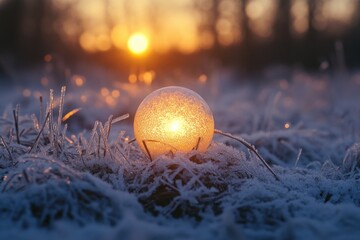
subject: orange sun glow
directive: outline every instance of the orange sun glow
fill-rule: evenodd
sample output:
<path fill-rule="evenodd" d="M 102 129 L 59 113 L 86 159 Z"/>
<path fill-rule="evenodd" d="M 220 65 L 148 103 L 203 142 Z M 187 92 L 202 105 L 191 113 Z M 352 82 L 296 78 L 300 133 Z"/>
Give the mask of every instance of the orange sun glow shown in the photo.
<path fill-rule="evenodd" d="M 143 53 L 147 50 L 148 46 L 148 40 L 146 36 L 144 34 L 140 33 L 135 33 L 129 37 L 128 42 L 127 41 L 128 48 L 133 54 L 138 55 L 142 54 Z"/>

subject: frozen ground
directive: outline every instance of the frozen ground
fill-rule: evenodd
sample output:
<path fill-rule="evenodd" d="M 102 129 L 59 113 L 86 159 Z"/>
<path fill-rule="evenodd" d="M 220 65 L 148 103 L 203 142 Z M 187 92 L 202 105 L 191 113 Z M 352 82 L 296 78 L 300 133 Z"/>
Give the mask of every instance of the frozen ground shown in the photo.
<path fill-rule="evenodd" d="M 250 79 L 225 72 L 214 72 L 204 84 L 186 76 L 170 79 L 155 79 L 151 87 L 144 84 L 128 84 L 108 76 L 104 79 L 94 76 L 77 81 L 75 76 L 68 81 L 63 114 L 75 109 L 82 109 L 64 122 L 58 121 L 61 89 L 55 85 L 19 84 L 9 87 L 1 86 L 0 111 L 5 112 L 0 120 L 0 187 L 0 239 L 232 239 L 360 239 L 360 74 L 356 72 L 330 75 L 326 73 L 312 74 L 272 70 L 265 73 L 263 77 Z M 133 137 L 131 122 L 134 111 L 144 96 L 164 84 L 188 86 L 203 96 L 213 110 L 216 128 L 242 137 L 256 146 L 260 153 L 272 166 L 281 181 L 275 180 L 254 155 L 233 140 L 220 136 L 216 137 L 206 153 L 193 152 L 160 157 L 151 163 L 140 151 L 137 145 L 127 143 Z M 50 124 L 42 125 L 47 115 L 45 109 L 51 100 L 49 87 L 54 87 L 53 115 L 49 115 Z M 13 111 L 20 104 L 18 120 L 19 130 L 15 127 Z M 122 120 L 117 117 L 130 112 L 130 119 Z M 38 97 L 44 96 L 42 115 Z"/>

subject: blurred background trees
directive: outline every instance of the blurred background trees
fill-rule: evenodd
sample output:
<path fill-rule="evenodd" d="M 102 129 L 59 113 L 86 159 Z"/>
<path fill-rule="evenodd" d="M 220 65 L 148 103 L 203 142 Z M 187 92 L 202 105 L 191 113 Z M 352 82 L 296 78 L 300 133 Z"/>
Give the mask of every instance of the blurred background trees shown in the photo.
<path fill-rule="evenodd" d="M 360 1 L 356 0 L 172 0 L 139 0 L 135 1 L 125 0 L 31 0 L 0 0 L 0 75 L 6 75 L 10 66 L 30 67 L 45 61 L 50 61 L 55 56 L 70 66 L 80 61 L 93 61 L 111 68 L 127 69 L 132 59 L 127 47 L 127 41 L 133 33 L 143 33 L 149 40 L 149 49 L 143 57 L 151 67 L 165 69 L 180 65 L 185 67 L 190 66 L 204 67 L 211 58 L 225 66 L 233 66 L 243 71 L 254 72 L 270 65 L 279 64 L 290 66 L 298 65 L 310 69 L 327 68 L 336 62 L 336 43 L 342 48 L 346 64 L 350 67 L 360 67 L 360 18 L 359 13 Z"/>

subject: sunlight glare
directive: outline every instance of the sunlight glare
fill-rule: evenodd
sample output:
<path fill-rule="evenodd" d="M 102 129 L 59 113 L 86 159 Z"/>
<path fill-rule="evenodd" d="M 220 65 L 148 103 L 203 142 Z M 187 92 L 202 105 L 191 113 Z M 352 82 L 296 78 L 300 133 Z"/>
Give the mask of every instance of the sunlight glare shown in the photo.
<path fill-rule="evenodd" d="M 130 36 L 130 38 L 128 40 L 128 47 L 131 52 L 136 55 L 139 55 L 143 53 L 147 50 L 148 46 L 148 41 L 147 37 L 143 34 L 141 33 L 137 33 Z"/>
<path fill-rule="evenodd" d="M 169 127 L 169 131 L 175 133 L 180 131 L 181 129 L 181 125 L 182 125 L 180 120 L 178 119 L 174 119 L 174 120 L 170 122 Z"/>

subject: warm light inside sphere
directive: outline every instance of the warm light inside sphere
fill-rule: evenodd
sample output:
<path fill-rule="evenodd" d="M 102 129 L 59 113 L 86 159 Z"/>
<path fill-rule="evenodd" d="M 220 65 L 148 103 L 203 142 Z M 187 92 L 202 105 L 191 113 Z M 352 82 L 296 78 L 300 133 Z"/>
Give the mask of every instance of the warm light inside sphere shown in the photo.
<path fill-rule="evenodd" d="M 151 158 L 155 158 L 159 155 L 177 151 L 186 152 L 196 149 L 200 151 L 205 151 L 212 140 L 214 132 L 214 121 L 212 113 L 208 105 L 198 94 L 191 90 L 181 87 L 173 87 L 162 88 L 152 93 L 145 98 L 139 106 L 134 119 L 134 132 L 136 140 L 145 154 L 150 154 Z"/>
<path fill-rule="evenodd" d="M 131 36 L 130 37 L 127 44 L 130 51 L 134 54 L 139 55 L 143 53 L 147 50 L 148 46 L 148 40 L 146 36 L 140 33 L 136 33 Z"/>

